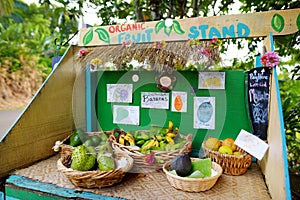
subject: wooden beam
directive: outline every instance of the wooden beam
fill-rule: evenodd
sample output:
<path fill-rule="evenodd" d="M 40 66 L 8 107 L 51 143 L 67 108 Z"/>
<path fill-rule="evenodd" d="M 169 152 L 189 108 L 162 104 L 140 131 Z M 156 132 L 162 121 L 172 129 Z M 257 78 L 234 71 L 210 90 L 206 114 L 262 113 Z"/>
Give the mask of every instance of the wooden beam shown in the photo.
<path fill-rule="evenodd" d="M 192 18 L 173 20 L 169 19 L 162 21 L 143 22 L 131 24 L 125 24 L 97 27 L 83 28 L 80 32 L 79 46 L 115 45 L 119 45 L 126 41 L 131 40 L 137 43 L 153 42 L 165 40 L 166 41 L 182 41 L 190 39 L 198 39 L 205 40 L 214 38 L 238 38 L 261 37 L 267 36 L 271 31 L 275 35 L 286 35 L 294 33 L 298 31 L 300 26 L 296 19 L 300 17 L 300 9 L 281 10 L 277 10 L 262 12 L 242 14 Z"/>

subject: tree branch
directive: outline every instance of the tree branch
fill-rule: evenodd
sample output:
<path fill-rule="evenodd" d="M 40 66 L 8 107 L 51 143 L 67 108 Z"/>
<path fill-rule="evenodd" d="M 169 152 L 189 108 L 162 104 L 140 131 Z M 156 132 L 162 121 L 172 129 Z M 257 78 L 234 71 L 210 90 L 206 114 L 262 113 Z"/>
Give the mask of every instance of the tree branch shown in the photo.
<path fill-rule="evenodd" d="M 134 0 L 135 4 L 136 19 L 137 22 L 141 22 L 145 20 L 144 19 L 142 11 L 140 8 L 140 0 Z"/>

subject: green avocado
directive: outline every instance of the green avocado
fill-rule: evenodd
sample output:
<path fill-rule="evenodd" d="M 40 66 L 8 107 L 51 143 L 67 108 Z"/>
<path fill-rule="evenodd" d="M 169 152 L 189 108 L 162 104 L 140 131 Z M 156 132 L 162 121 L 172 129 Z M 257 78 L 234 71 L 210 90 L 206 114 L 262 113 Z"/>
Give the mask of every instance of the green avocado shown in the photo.
<path fill-rule="evenodd" d="M 70 139 L 70 145 L 74 147 L 78 146 L 82 144 L 81 136 L 78 130 L 75 130 L 71 136 Z"/>

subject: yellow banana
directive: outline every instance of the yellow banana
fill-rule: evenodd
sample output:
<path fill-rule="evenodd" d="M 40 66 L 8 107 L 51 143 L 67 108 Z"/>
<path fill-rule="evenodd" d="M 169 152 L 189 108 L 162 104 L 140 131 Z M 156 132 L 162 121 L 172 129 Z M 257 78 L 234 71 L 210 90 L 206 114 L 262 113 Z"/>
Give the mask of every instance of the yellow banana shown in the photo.
<path fill-rule="evenodd" d="M 125 141 L 124 136 L 122 133 L 119 137 L 119 143 L 123 145 L 125 145 Z"/>
<path fill-rule="evenodd" d="M 142 148 L 144 149 L 148 149 L 152 146 L 154 145 L 155 141 L 156 140 L 151 139 L 153 140 L 149 140 L 151 141 L 146 145 Z"/>
<path fill-rule="evenodd" d="M 166 141 L 167 139 L 168 143 L 172 145 L 175 144 L 174 140 L 170 137 L 166 136 Z"/>
<path fill-rule="evenodd" d="M 159 147 L 159 143 L 158 140 L 155 140 L 153 146 L 158 147 Z"/>
<path fill-rule="evenodd" d="M 131 134 L 127 133 L 124 137 L 124 139 L 128 141 L 130 145 L 134 145 L 133 146 L 135 145 L 135 141 L 133 136 Z"/>
<path fill-rule="evenodd" d="M 172 121 L 169 121 L 168 128 L 171 133 L 173 130 L 174 125 Z"/>
<path fill-rule="evenodd" d="M 174 138 L 176 135 L 175 133 L 168 133 L 167 132 L 166 137 Z"/>

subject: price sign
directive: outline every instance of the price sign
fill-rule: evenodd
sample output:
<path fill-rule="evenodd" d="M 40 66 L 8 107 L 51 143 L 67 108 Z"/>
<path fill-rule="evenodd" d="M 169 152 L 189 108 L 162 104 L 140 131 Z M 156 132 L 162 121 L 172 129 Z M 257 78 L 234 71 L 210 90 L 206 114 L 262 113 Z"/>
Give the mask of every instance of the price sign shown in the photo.
<path fill-rule="evenodd" d="M 268 118 L 269 93 L 270 79 L 271 70 L 267 67 L 262 67 L 260 68 L 255 68 L 249 71 L 248 72 L 248 100 L 249 112 L 253 130 L 253 134 L 263 140 L 267 140 Z"/>

